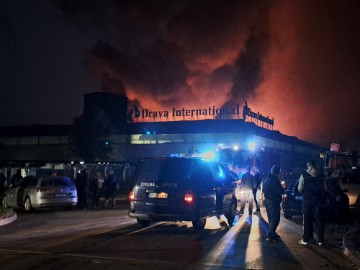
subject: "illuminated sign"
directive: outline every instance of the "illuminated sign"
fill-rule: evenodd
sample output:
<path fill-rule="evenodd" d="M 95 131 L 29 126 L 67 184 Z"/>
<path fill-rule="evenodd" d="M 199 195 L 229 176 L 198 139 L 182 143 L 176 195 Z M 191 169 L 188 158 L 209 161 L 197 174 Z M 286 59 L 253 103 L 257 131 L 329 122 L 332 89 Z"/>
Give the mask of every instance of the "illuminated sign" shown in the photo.
<path fill-rule="evenodd" d="M 245 100 L 245 105 L 243 108 L 243 118 L 245 122 L 247 119 L 247 117 L 249 117 L 251 122 L 253 122 L 258 125 L 263 127 L 272 129 L 274 124 L 274 118 L 270 119 L 267 115 L 267 117 L 264 117 L 262 114 L 253 112 L 248 106 L 246 101 Z"/>
<path fill-rule="evenodd" d="M 213 117 L 219 117 L 227 115 L 227 116 L 234 115 L 240 115 L 240 107 L 238 103 L 235 107 L 226 107 L 218 108 L 214 106 L 206 108 L 198 109 L 189 109 L 183 108 L 181 109 L 173 108 L 170 110 L 162 110 L 154 111 L 147 109 L 142 109 L 140 110 L 134 107 L 134 117 L 137 118 L 142 117 L 145 121 L 145 119 L 150 118 L 154 119 L 163 117 L 166 118 L 172 117 L 173 118 L 178 117 L 187 118 L 202 117 L 202 118 L 210 116 Z"/>
<path fill-rule="evenodd" d="M 217 119 L 226 118 L 228 119 L 241 118 L 240 114 L 240 104 L 235 104 L 237 105 L 226 107 L 221 107 L 210 106 L 206 108 L 199 108 L 193 109 L 181 108 L 181 109 L 173 107 L 172 109 L 168 110 L 151 110 L 145 108 L 139 109 L 134 105 L 133 109 L 129 113 L 132 119 L 138 120 L 139 118 L 145 121 L 155 121 L 163 119 L 168 119 L 170 118 L 175 119 L 180 116 L 183 120 L 187 119 L 194 120 L 194 118 L 201 119 L 210 119 L 208 118 Z M 274 118 L 264 117 L 262 114 L 253 112 L 248 106 L 246 100 L 242 112 L 244 122 L 247 120 L 253 122 L 257 125 L 267 128 L 272 129 L 274 122 Z"/>

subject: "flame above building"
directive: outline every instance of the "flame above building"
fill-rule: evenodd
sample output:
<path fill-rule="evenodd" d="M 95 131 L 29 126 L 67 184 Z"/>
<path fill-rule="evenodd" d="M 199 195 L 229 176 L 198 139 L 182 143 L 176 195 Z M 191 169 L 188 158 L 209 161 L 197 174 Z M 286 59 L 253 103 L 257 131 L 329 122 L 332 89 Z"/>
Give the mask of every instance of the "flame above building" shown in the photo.
<path fill-rule="evenodd" d="M 126 95 L 133 104 L 140 108 L 150 108 L 155 111 L 170 110 L 175 107 L 199 108 L 212 106 L 227 107 L 248 101 L 254 111 L 270 115 L 277 120 L 275 128 L 286 134 L 294 135 L 316 143 L 326 143 L 347 140 L 354 132 L 360 136 L 359 126 L 353 127 L 344 116 L 359 118 L 360 112 L 356 108 L 358 78 L 356 67 L 360 61 L 355 44 L 359 45 L 359 31 L 356 27 L 358 4 L 346 5 L 333 1 L 288 1 L 284 0 L 262 1 L 195 1 L 191 0 L 181 1 L 91 1 L 58 0 L 54 1 L 69 20 L 86 32 L 98 37 L 98 41 L 86 54 L 86 65 L 103 80 L 103 91 Z M 336 106 L 340 113 L 330 113 L 328 109 Z"/>

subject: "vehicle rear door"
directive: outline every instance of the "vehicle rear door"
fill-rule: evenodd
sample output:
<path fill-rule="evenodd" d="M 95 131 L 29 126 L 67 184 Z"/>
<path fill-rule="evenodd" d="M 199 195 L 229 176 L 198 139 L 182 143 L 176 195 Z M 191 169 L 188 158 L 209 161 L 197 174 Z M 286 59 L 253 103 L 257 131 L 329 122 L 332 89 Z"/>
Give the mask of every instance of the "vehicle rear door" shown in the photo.
<path fill-rule="evenodd" d="M 18 206 L 17 205 L 17 192 L 19 188 L 18 185 L 18 183 L 14 183 L 16 184 L 12 184 L 6 192 L 7 196 L 7 201 L 9 206 L 14 207 Z"/>
<path fill-rule="evenodd" d="M 65 199 L 68 199 L 72 197 L 76 197 L 76 189 L 70 178 L 61 176 L 57 176 L 52 179 L 50 187 L 51 187 L 50 192 L 53 197 L 57 200 L 61 201 Z"/>
<path fill-rule="evenodd" d="M 34 176 L 27 176 L 17 183 L 15 188 L 12 189 L 12 193 L 13 193 L 11 197 L 12 203 L 19 207 L 21 207 L 23 206 L 24 198 L 26 192 L 30 185 L 36 180 Z"/>
<path fill-rule="evenodd" d="M 191 184 L 193 187 L 197 209 L 198 209 L 201 216 L 206 216 L 215 214 L 216 210 L 216 200 L 215 179 L 214 179 L 210 162 L 197 160 L 199 161 L 194 162 L 190 172 L 190 176 Z"/>
<path fill-rule="evenodd" d="M 158 214 L 166 214 L 179 215 L 183 213 L 184 204 L 183 200 L 186 189 L 189 187 L 189 179 L 188 174 L 191 164 L 186 160 L 166 158 L 159 158 L 155 159 L 147 159 L 140 162 L 134 175 L 134 192 L 135 198 L 134 206 L 136 211 L 140 212 Z"/>
<path fill-rule="evenodd" d="M 215 180 L 216 192 L 216 201 L 217 211 L 222 211 L 229 208 L 232 199 L 234 194 L 235 186 L 235 182 L 236 180 L 233 175 L 230 171 L 225 165 L 218 163 L 214 163 L 213 166 L 213 171 Z"/>

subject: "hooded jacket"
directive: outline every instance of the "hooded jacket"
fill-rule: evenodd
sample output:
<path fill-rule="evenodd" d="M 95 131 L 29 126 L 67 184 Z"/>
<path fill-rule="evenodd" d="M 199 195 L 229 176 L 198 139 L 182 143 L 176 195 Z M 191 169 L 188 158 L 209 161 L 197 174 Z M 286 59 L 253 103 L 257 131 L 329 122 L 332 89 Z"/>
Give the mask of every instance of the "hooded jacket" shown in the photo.
<path fill-rule="evenodd" d="M 312 174 L 307 170 L 308 171 L 304 171 L 300 178 L 299 182 L 298 191 L 303 194 L 303 205 L 306 206 L 313 207 L 318 206 L 322 206 L 324 202 L 325 192 L 326 194 L 325 178 L 323 173 L 321 172 L 317 172 L 313 174 Z"/>
<path fill-rule="evenodd" d="M 282 191 L 281 182 L 277 175 L 275 174 L 269 174 L 267 178 L 264 180 L 264 184 L 263 187 L 265 199 L 271 200 L 277 203 L 281 203 L 282 199 Z"/>

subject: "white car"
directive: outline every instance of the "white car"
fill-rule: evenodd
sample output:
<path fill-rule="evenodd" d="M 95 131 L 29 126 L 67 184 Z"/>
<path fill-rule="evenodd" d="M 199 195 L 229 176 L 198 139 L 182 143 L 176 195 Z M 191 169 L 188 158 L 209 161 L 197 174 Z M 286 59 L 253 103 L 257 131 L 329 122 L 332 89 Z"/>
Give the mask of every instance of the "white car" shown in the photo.
<path fill-rule="evenodd" d="M 78 199 L 76 187 L 69 177 L 61 176 L 28 176 L 9 186 L 9 187 L 4 193 L 2 197 L 2 203 L 4 207 L 23 208 L 27 211 L 37 208 L 56 207 L 63 207 L 66 209 L 70 209 L 77 205 Z"/>

